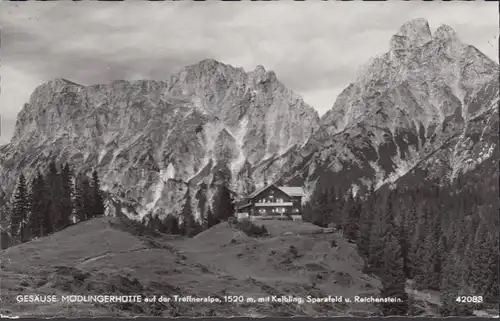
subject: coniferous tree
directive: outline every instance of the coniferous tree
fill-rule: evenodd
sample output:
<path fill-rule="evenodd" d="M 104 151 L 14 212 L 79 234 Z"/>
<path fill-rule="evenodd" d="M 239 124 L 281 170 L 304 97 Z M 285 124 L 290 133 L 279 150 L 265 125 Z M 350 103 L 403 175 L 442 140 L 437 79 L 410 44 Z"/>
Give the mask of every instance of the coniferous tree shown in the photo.
<path fill-rule="evenodd" d="M 158 215 L 153 216 L 152 213 L 149 213 L 148 216 L 149 217 L 148 222 L 148 227 L 155 231 L 161 231 L 162 229 L 162 222 L 159 217 Z"/>
<path fill-rule="evenodd" d="M 94 170 L 92 176 L 92 201 L 93 209 L 91 215 L 93 217 L 103 216 L 105 212 L 104 202 L 103 199 L 102 192 L 100 188 L 100 183 L 97 172 L 98 171 Z"/>
<path fill-rule="evenodd" d="M 371 241 L 370 237 L 374 222 L 374 215 L 373 200 L 374 199 L 370 198 L 361 204 L 361 209 L 359 227 L 359 237 L 357 241 L 358 249 L 362 257 L 366 260 L 369 256 L 370 245 Z"/>
<path fill-rule="evenodd" d="M 462 259 L 457 255 L 450 255 L 447 260 L 445 267 L 445 272 L 442 285 L 441 303 L 440 312 L 443 317 L 454 316 L 472 316 L 473 308 L 472 304 L 465 304 L 461 302 L 457 302 L 457 296 L 470 294 L 466 289 L 465 278 L 467 273 L 466 270 L 467 268 L 463 259 Z"/>
<path fill-rule="evenodd" d="M 44 235 L 45 227 L 44 219 L 47 206 L 46 201 L 47 203 L 46 194 L 47 196 L 45 182 L 42 174 L 39 171 L 33 179 L 31 184 L 30 199 L 30 216 L 28 221 L 28 225 L 31 232 L 32 237 L 40 237 Z"/>
<path fill-rule="evenodd" d="M 383 263 L 384 268 L 381 278 L 382 283 L 381 296 L 385 298 L 395 298 L 399 300 L 399 302 L 390 302 L 381 304 L 381 311 L 384 316 L 402 315 L 407 315 L 409 309 L 408 302 L 408 296 L 406 292 L 406 280 L 403 267 L 403 259 L 399 242 L 396 235 L 395 227 L 389 222 L 384 242 L 385 245 L 383 258 L 384 264 Z"/>
<path fill-rule="evenodd" d="M 201 225 L 196 220 L 192 212 L 191 203 L 191 199 L 189 191 L 187 193 L 186 202 L 183 208 L 181 215 L 182 221 L 180 225 L 180 230 L 181 234 L 191 237 L 201 232 Z"/>
<path fill-rule="evenodd" d="M 161 232 L 173 235 L 178 234 L 180 234 L 179 223 L 179 219 L 175 216 L 171 214 L 168 214 L 163 220 L 163 228 Z"/>
<path fill-rule="evenodd" d="M 348 241 L 355 242 L 358 240 L 359 227 L 361 212 L 361 205 L 359 199 L 351 196 L 349 200 L 346 204 L 346 218 L 343 229 L 344 235 Z"/>
<path fill-rule="evenodd" d="M 61 213 L 59 222 L 57 224 L 60 229 L 67 227 L 71 224 L 71 218 L 73 211 L 72 197 L 73 195 L 72 174 L 68 164 L 66 163 L 63 168 L 61 172 L 62 195 L 61 196 Z"/>
<path fill-rule="evenodd" d="M 205 219 L 204 215 L 207 202 L 206 191 L 206 184 L 201 182 L 199 190 L 197 192 L 195 197 L 198 201 L 198 209 L 203 221 L 205 221 Z"/>
<path fill-rule="evenodd" d="M 59 173 L 58 173 L 56 164 L 53 160 L 49 165 L 49 170 L 46 176 L 46 181 L 48 190 L 48 207 L 46 215 L 46 219 L 45 223 L 50 224 L 50 226 L 46 226 L 46 231 L 48 235 L 60 229 L 59 223 L 61 222 L 63 209 L 62 202 L 63 197 L 62 188 L 61 178 Z"/>
<path fill-rule="evenodd" d="M 208 208 L 204 218 L 204 226 L 206 229 L 210 228 L 215 225 L 217 224 L 216 220 L 210 208 Z"/>
<path fill-rule="evenodd" d="M 93 191 L 91 187 L 90 183 L 88 179 L 85 175 L 80 175 L 77 180 L 76 184 L 75 193 L 75 215 L 78 222 L 85 221 L 93 217 L 94 210 L 93 195 Z"/>
<path fill-rule="evenodd" d="M 385 245 L 384 240 L 387 234 L 388 228 L 392 228 L 394 220 L 392 206 L 393 199 L 392 199 L 391 195 L 382 195 L 378 200 L 374 207 L 374 223 L 372 226 L 372 230 L 370 234 L 370 242 L 369 255 L 367 263 L 370 272 L 380 275 L 384 267 L 384 261 L 383 263 Z"/>
<path fill-rule="evenodd" d="M 26 241 L 26 224 L 28 219 L 29 213 L 29 200 L 27 187 L 26 180 L 23 174 L 21 172 L 19 179 L 16 191 L 14 197 L 11 219 L 10 220 L 10 232 L 11 236 L 14 240 L 18 240 L 22 242 Z"/>
<path fill-rule="evenodd" d="M 77 222 L 81 222 L 87 220 L 87 214 L 85 211 L 85 194 L 82 182 L 82 177 L 80 177 L 76 180 L 75 185 L 74 205 L 75 217 Z"/>
<path fill-rule="evenodd" d="M 481 293 L 483 297 L 487 296 L 491 300 L 491 298 L 498 299 L 498 289 L 497 291 L 498 282 L 495 284 L 490 283 L 498 279 L 498 273 L 492 273 L 492 271 L 498 263 L 498 232 L 491 234 L 485 221 L 480 221 L 476 234 L 470 239 L 474 241 L 468 244 L 470 247 L 467 253 L 469 260 L 469 265 L 467 277 L 467 283 L 473 288 L 475 293 Z"/>
<path fill-rule="evenodd" d="M 83 209 L 86 216 L 86 219 L 90 219 L 94 217 L 95 204 L 94 203 L 94 195 L 92 187 L 90 182 L 88 178 L 86 177 L 85 177 L 82 182 L 83 200 Z"/>
<path fill-rule="evenodd" d="M 214 198 L 214 203 L 213 207 L 215 219 L 216 222 L 225 221 L 234 216 L 234 211 L 235 211 L 230 192 L 226 185 L 222 184 L 218 188 L 216 194 Z"/>
<path fill-rule="evenodd" d="M 442 269 L 445 252 L 443 234 L 441 227 L 441 220 L 440 216 L 436 216 L 433 221 L 433 229 L 430 234 L 428 234 L 424 241 L 423 247 L 421 247 L 423 261 L 421 263 L 420 273 L 416 276 L 415 280 L 419 287 L 431 289 L 439 291 L 442 279 Z"/>

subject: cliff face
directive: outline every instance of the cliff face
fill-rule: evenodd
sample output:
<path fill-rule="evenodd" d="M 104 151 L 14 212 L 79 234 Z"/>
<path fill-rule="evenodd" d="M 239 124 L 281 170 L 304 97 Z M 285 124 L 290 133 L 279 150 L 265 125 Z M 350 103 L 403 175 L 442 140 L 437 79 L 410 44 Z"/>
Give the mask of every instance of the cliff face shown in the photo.
<path fill-rule="evenodd" d="M 177 213 L 182 206 L 187 191 L 194 194 L 202 182 L 210 185 L 219 179 L 228 181 L 233 190 L 245 192 L 262 182 L 269 171 L 252 172 L 253 168 L 263 159 L 282 154 L 306 141 L 317 128 L 319 121 L 317 113 L 298 96 L 287 89 L 278 81 L 274 72 L 267 72 L 261 66 L 249 73 L 213 60 L 205 60 L 186 68 L 166 81 L 118 81 L 104 85 L 82 86 L 60 78 L 39 86 L 19 114 L 15 133 L 11 143 L 1 148 L 0 176 L 4 184 L 3 195 L 10 195 L 19 172 L 23 171 L 29 180 L 37 169 L 43 169 L 52 159 L 73 164 L 77 172 L 88 173 L 96 167 L 106 188 L 114 202 L 125 202 L 133 205 L 133 212 L 139 216 L 149 213 Z"/>
<path fill-rule="evenodd" d="M 443 180 L 452 179 L 460 173 L 471 169 L 490 157 L 498 147 L 498 114 L 497 107 L 499 96 L 498 65 L 473 47 L 462 43 L 450 26 L 440 26 L 432 35 L 425 19 L 416 19 L 403 25 L 397 34 L 392 37 L 388 52 L 373 59 L 360 69 L 357 79 L 340 94 L 333 107 L 321 118 L 320 127 L 304 149 L 290 158 L 285 170 L 285 180 L 305 181 L 308 185 L 321 175 L 331 176 L 346 185 L 367 186 L 373 182 L 378 186 L 395 181 L 409 172 L 418 169 L 428 177 L 437 177 Z"/>
<path fill-rule="evenodd" d="M 37 88 L 19 115 L 15 134 L 10 144 L 0 147 L 0 196 L 5 199 L 10 195 L 21 170 L 29 180 L 38 168 L 43 169 L 51 159 L 71 163 L 78 172 L 89 173 L 95 166 L 103 180 L 103 186 L 109 193 L 110 204 L 126 204 L 130 214 L 141 217 L 147 213 L 179 213 L 188 193 L 192 193 L 193 209 L 198 209 L 195 195 L 201 190 L 210 198 L 215 181 L 227 181 L 233 191 L 246 193 L 268 180 L 303 184 L 310 193 L 319 177 L 336 180 L 338 184 L 356 189 L 415 179 L 437 178 L 445 182 L 484 163 L 488 169 L 484 173 L 497 173 L 492 160 L 498 153 L 498 102 L 499 98 L 498 65 L 473 47 L 462 43 L 451 27 L 441 26 L 432 34 L 426 20 L 417 19 L 407 23 L 389 40 L 389 52 L 373 59 L 360 69 L 357 79 L 340 94 L 332 108 L 320 119 L 315 111 L 281 83 L 273 71 L 267 71 L 261 66 L 250 72 L 208 59 L 187 67 L 166 81 L 119 81 L 104 85 L 83 86 L 61 79 L 48 82 Z"/>

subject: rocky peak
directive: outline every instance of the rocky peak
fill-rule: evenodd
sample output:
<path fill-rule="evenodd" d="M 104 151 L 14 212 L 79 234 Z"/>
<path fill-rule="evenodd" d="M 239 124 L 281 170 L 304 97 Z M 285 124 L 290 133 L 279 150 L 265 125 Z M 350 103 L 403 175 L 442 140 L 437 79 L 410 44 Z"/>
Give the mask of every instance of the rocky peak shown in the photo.
<path fill-rule="evenodd" d="M 414 47 L 419 47 L 424 45 L 432 40 L 432 36 L 429 25 L 426 19 L 418 18 L 405 23 L 401 26 L 398 33 L 392 37 L 390 46 L 392 50 L 408 49 Z"/>
<path fill-rule="evenodd" d="M 449 41 L 447 40 L 455 41 L 459 40 L 456 34 L 456 33 L 450 26 L 446 25 L 442 25 L 437 28 L 437 29 L 434 34 L 434 39 L 438 40 L 439 41 Z"/>
<path fill-rule="evenodd" d="M 261 65 L 257 65 L 254 71 L 255 74 L 258 75 L 262 76 L 266 73 L 266 69 Z"/>

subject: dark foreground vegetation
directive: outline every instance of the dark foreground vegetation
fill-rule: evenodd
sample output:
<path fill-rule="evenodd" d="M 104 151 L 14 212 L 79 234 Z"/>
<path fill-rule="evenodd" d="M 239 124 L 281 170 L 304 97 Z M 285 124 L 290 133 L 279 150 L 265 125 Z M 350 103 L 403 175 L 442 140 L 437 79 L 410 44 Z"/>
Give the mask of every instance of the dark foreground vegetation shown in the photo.
<path fill-rule="evenodd" d="M 317 188 L 305 210 L 304 219 L 320 226 L 335 225 L 350 242 L 356 243 L 359 253 L 365 260 L 365 272 L 379 277 L 382 282 L 381 295 L 401 298 L 401 303 L 381 305 L 382 315 L 405 315 L 412 313 L 405 287 L 407 281 L 411 279 L 418 289 L 436 290 L 441 293 L 441 305 L 440 312 L 443 316 L 472 315 L 473 310 L 497 306 L 499 297 L 498 268 L 499 253 L 498 232 L 499 222 L 497 202 L 498 188 L 497 175 L 480 175 L 481 171 L 466 173 L 446 186 L 441 185 L 436 181 L 423 181 L 411 187 L 391 189 L 384 187 L 361 196 L 344 197 L 345 193 L 329 180 L 319 180 Z M 469 296 L 473 302 L 460 302 L 460 296 Z"/>
<path fill-rule="evenodd" d="M 39 172 L 29 184 L 21 172 L 10 213 L 7 218 L 8 224 L 7 230 L 9 237 L 2 237 L 2 248 L 20 243 L 26 242 L 32 239 L 52 234 L 78 222 L 82 222 L 95 217 L 103 216 L 105 211 L 102 191 L 101 191 L 99 178 L 95 170 L 92 174 L 92 179 L 82 174 L 75 178 L 69 164 L 64 164 L 59 170 L 55 162 L 51 162 L 45 173 Z"/>
<path fill-rule="evenodd" d="M 441 295 L 440 313 L 444 316 L 471 316 L 474 310 L 496 307 L 499 297 L 498 274 L 498 231 L 499 221 L 496 203 L 499 189 L 495 175 L 479 175 L 477 171 L 460 176 L 450 184 L 443 185 L 436 181 L 423 181 L 410 187 L 392 189 L 385 187 L 360 195 L 352 196 L 330 180 L 320 180 L 310 202 L 304 207 L 304 220 L 322 227 L 334 226 L 350 243 L 355 244 L 359 254 L 364 260 L 364 272 L 378 277 L 381 281 L 381 297 L 399 297 L 400 302 L 379 305 L 381 315 L 415 315 L 412 302 L 405 289 L 409 279 L 418 289 L 438 291 Z M 105 209 L 99 179 L 95 170 L 91 178 L 82 175 L 75 177 L 67 164 L 58 169 L 53 161 L 45 173 L 40 173 L 28 184 L 21 174 L 15 194 L 11 214 L 8 218 L 9 245 L 21 243 L 62 230 L 71 225 L 104 215 Z M 147 214 L 142 224 L 127 225 L 127 229 L 134 228 L 146 233 L 156 232 L 192 237 L 224 220 L 250 237 L 261 237 L 269 234 L 265 226 L 259 226 L 248 220 L 234 221 L 234 209 L 229 190 L 220 184 L 212 206 L 204 206 L 201 224 L 194 217 L 189 196 L 179 218 L 170 214 L 162 219 Z M 475 297 L 474 302 L 459 302 L 460 296 Z M 332 239 L 331 248 L 337 248 L 336 241 Z M 2 238 L 2 248 L 6 244 Z"/>
<path fill-rule="evenodd" d="M 8 229 L 2 231 L 2 248 L 29 241 L 34 238 L 45 236 L 61 230 L 73 224 L 104 215 L 105 209 L 103 192 L 100 188 L 100 181 L 96 171 L 92 173 L 92 179 L 83 174 L 76 177 L 68 164 L 62 165 L 59 171 L 55 162 L 51 162 L 46 173 L 38 173 L 29 185 L 22 173 L 19 178 L 10 215 L 6 218 Z M 201 223 L 194 218 L 189 192 L 180 216 L 168 215 L 163 218 L 149 214 L 143 218 L 142 223 L 152 230 L 167 234 L 192 237 L 222 221 L 226 221 L 234 216 L 234 207 L 230 193 L 226 186 L 222 184 L 218 188 L 213 203 L 203 214 Z M 244 232 L 261 234 L 260 227 L 249 228 L 246 224 Z"/>
<path fill-rule="evenodd" d="M 235 227 L 243 232 L 248 236 L 253 237 L 261 237 L 266 236 L 269 234 L 266 227 L 263 225 L 257 225 L 247 219 L 243 219 L 236 222 L 235 223 Z"/>

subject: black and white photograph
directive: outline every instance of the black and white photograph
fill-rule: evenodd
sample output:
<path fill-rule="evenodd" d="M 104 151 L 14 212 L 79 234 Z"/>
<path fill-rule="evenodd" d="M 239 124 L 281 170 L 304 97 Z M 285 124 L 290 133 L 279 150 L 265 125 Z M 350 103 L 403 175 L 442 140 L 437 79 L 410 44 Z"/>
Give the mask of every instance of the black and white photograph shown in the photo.
<path fill-rule="evenodd" d="M 374 1 L 302 1 L 197 2 L 193 1 L 37 1 L 0 3 L 0 315 L 4 317 L 80 318 L 101 317 L 253 317 L 498 317 L 499 285 L 499 15 L 497 3 L 474 1 Z"/>

